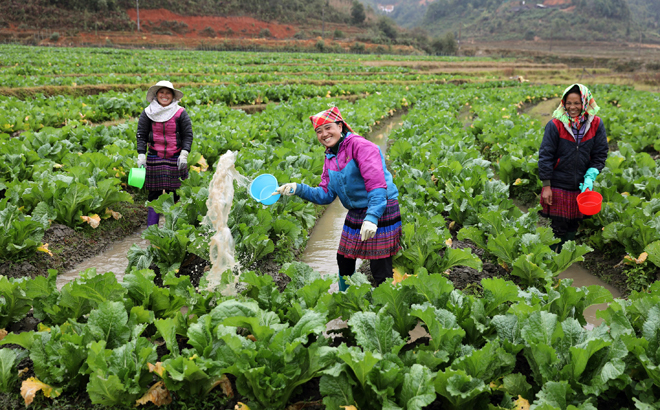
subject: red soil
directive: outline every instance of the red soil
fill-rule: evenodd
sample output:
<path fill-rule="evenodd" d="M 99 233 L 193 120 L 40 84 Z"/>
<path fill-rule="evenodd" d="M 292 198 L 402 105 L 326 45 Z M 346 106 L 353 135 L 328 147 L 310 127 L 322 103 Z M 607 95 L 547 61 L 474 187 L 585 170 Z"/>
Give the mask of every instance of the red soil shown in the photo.
<path fill-rule="evenodd" d="M 544 0 L 543 3 L 546 6 L 559 6 L 572 3 L 572 0 Z"/>
<path fill-rule="evenodd" d="M 140 17 L 141 25 L 146 26 L 150 25 L 155 26 L 159 26 L 161 21 L 176 21 L 186 23 L 191 31 L 184 35 L 187 37 L 202 37 L 199 33 L 207 27 L 211 27 L 218 35 L 218 37 L 249 37 L 258 36 L 263 28 L 270 30 L 271 37 L 280 39 L 293 37 L 296 31 L 295 26 L 264 22 L 250 17 L 230 17 L 208 16 L 182 16 L 165 9 L 154 9 L 152 10 L 140 10 Z M 127 14 L 133 21 L 137 21 L 137 13 L 136 9 L 128 9 Z"/>

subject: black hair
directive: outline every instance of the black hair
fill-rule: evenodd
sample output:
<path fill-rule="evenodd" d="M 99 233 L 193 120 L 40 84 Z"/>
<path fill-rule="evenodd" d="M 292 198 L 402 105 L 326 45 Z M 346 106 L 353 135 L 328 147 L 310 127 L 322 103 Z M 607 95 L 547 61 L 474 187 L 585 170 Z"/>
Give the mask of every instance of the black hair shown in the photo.
<path fill-rule="evenodd" d="M 578 85 L 576 84 L 567 91 L 569 92 L 566 92 L 562 99 L 565 105 L 568 95 L 573 94 L 577 94 L 582 100 L 582 93 Z"/>

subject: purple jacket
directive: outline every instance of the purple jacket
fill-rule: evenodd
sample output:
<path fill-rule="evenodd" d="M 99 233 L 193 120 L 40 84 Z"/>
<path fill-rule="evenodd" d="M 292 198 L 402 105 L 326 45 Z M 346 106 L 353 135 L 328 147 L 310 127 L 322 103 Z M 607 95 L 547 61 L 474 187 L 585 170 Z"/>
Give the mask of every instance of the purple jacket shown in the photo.
<path fill-rule="evenodd" d="M 349 132 L 341 143 L 336 156 L 329 148 L 325 152 L 326 157 L 323 170 L 321 184 L 316 188 L 312 188 L 305 184 L 299 184 L 296 195 L 311 202 L 322 205 L 329 204 L 338 196 L 344 207 L 348 209 L 367 208 L 366 220 L 376 224 L 385 210 L 388 200 L 398 198 L 398 190 L 392 179 L 392 175 L 386 168 L 384 156 L 377 145 L 358 135 Z"/>

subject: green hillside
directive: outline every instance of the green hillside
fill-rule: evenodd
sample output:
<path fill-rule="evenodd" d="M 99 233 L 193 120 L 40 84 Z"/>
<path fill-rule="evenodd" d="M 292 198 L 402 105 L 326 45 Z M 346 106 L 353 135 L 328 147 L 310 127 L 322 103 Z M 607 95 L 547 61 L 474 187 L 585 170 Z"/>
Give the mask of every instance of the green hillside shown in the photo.
<path fill-rule="evenodd" d="M 378 5 L 394 4 L 394 11 L 390 13 L 380 13 L 390 15 L 399 25 L 407 28 L 420 27 L 435 36 L 450 32 L 463 37 L 494 40 L 517 40 L 522 39 L 533 40 L 536 36 L 543 39 L 582 40 L 611 40 L 638 41 L 641 34 L 644 41 L 660 42 L 659 28 L 660 24 L 660 2 L 644 0 L 573 0 L 549 2 L 543 2 L 539 0 L 523 2 L 519 0 L 432 0 L 427 3 L 419 0 L 361 0 L 364 4 L 378 12 Z M 537 3 L 565 3 L 558 6 L 537 7 Z"/>

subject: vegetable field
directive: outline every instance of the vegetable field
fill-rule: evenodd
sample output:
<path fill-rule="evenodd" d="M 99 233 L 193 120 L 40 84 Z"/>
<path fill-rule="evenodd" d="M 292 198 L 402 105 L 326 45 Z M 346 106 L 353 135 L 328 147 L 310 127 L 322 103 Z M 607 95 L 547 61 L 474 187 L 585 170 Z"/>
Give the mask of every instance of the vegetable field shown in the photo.
<path fill-rule="evenodd" d="M 559 241 L 539 214 L 538 150 L 546 124 L 525 114 L 527 108 L 560 95 L 566 85 L 530 84 L 491 76 L 423 72 L 398 60 L 426 62 L 431 57 L 411 57 L 35 48 L 0 46 L 0 246 L 0 334 L 0 402 L 5 407 L 94 408 L 316 409 L 660 409 L 660 238 L 660 126 L 657 118 L 660 96 L 623 86 L 589 85 L 601 108 L 611 148 L 606 166 L 593 187 L 604 196 L 603 211 L 583 223 L 576 241 L 568 241 L 558 255 L 549 247 Z M 402 249 L 394 259 L 395 279 L 373 288 L 366 271 L 355 273 L 346 292 L 329 293 L 337 274 L 323 275 L 298 260 L 323 207 L 286 197 L 268 208 L 250 199 L 245 187 L 237 186 L 229 223 L 242 269 L 238 286 L 227 271 L 221 287 L 209 291 L 203 273 L 189 269 L 189 260 L 208 261 L 212 229 L 202 221 L 207 212 L 208 189 L 218 158 L 228 150 L 237 151 L 236 170 L 250 179 L 267 172 L 279 180 L 318 185 L 323 167 L 323 150 L 309 124 L 308 116 L 337 104 L 357 134 L 366 136 L 393 115 L 404 114 L 390 136 L 387 163 L 399 188 L 403 225 Z M 20 262 L 58 258 L 58 243 L 43 241 L 56 226 L 90 236 L 121 219 L 122 206 L 146 207 L 146 194 L 127 185 L 128 171 L 137 164 L 135 131 L 147 88 L 162 79 L 169 79 L 186 94 L 181 104 L 190 113 L 195 137 L 188 163 L 192 172 L 179 191 L 180 202 L 170 194 L 148 204 L 166 216 L 164 226 L 152 225 L 143 234 L 150 247 L 133 246 L 126 256 L 130 262 L 121 282 L 112 273 L 89 270 L 60 289 L 56 287 L 57 270 L 23 276 L 10 273 Z M 573 287 L 570 279 L 558 280 L 558 273 L 595 255 L 619 275 L 625 298 L 616 299 L 601 286 Z M 583 309 L 602 302 L 610 305 L 597 314 L 603 322 L 595 326 L 586 322 Z M 469 283 L 453 281 L 459 271 L 483 278 Z M 340 317 L 348 327 L 327 331 L 326 324 Z M 428 333 L 414 340 L 409 333 L 419 324 Z"/>

